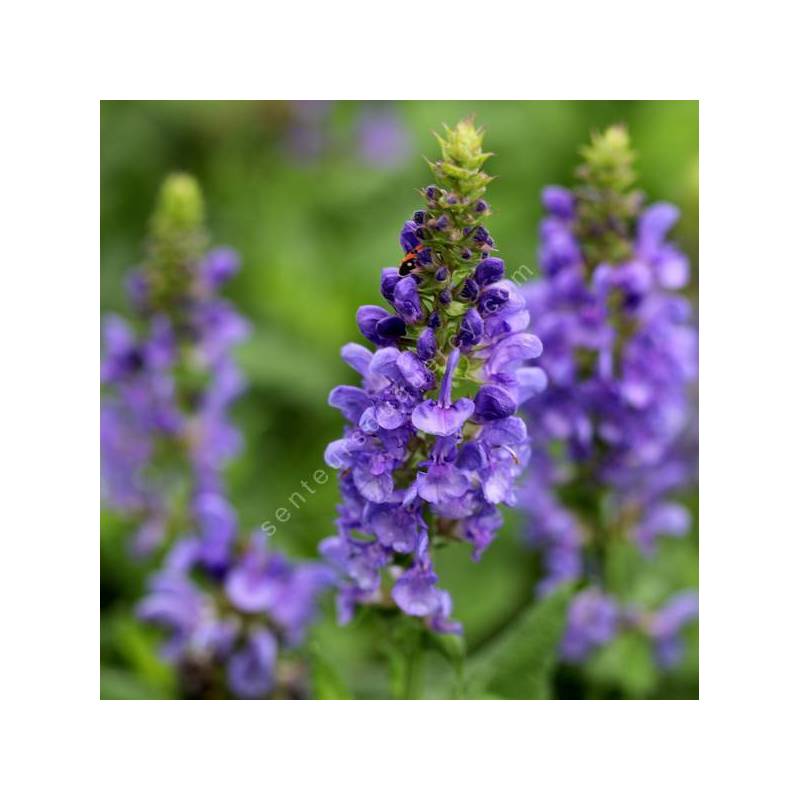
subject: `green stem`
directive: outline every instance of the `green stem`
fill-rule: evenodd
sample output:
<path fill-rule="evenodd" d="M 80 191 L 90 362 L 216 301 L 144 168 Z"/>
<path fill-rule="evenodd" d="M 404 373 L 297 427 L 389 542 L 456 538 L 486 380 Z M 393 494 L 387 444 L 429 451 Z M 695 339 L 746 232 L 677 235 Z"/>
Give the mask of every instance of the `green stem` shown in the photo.
<path fill-rule="evenodd" d="M 422 690 L 423 664 L 423 652 L 419 645 L 419 639 L 416 645 L 407 655 L 405 662 L 405 684 L 404 699 L 420 699 Z"/>

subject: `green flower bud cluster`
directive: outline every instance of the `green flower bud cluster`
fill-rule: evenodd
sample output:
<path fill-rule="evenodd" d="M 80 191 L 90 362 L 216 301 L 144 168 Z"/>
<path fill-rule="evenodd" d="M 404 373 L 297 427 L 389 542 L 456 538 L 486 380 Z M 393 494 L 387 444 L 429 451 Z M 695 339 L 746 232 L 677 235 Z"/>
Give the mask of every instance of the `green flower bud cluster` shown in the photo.
<path fill-rule="evenodd" d="M 581 183 L 575 191 L 577 206 L 576 238 L 581 242 L 585 259 L 591 270 L 601 263 L 618 264 L 630 257 L 633 223 L 640 210 L 642 202 L 641 193 L 633 189 L 636 177 L 633 167 L 635 157 L 627 130 L 622 125 L 614 125 L 600 133 L 593 133 L 590 144 L 580 150 L 585 162 L 576 169 L 576 174 Z"/>
<path fill-rule="evenodd" d="M 182 307 L 182 302 L 191 292 L 194 268 L 206 249 L 208 241 L 205 225 L 205 210 L 202 192 L 195 178 L 187 174 L 176 173 L 168 177 L 161 187 L 155 211 L 152 218 L 147 260 L 144 271 L 149 293 L 149 302 L 152 308 L 170 313 Z"/>

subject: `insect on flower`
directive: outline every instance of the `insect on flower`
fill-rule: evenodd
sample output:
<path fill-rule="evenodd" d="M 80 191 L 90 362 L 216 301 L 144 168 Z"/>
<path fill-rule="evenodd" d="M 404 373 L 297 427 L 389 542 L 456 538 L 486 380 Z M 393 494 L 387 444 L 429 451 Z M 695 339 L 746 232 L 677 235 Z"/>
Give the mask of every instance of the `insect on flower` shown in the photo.
<path fill-rule="evenodd" d="M 412 250 L 405 254 L 399 265 L 399 275 L 404 277 L 410 274 L 417 265 L 419 256 L 425 246 L 421 243 L 415 246 Z"/>

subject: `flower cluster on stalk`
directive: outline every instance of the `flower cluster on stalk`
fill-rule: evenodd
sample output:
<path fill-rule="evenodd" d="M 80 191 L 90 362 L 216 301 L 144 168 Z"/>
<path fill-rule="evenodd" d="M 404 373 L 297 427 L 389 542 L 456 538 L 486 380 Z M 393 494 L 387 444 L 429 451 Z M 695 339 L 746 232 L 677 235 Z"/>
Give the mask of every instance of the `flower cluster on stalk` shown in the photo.
<path fill-rule="evenodd" d="M 101 414 L 102 489 L 106 505 L 137 521 L 136 551 L 147 554 L 186 523 L 183 511 L 188 502 L 212 504 L 222 491 L 221 471 L 240 446 L 240 434 L 229 418 L 230 405 L 243 389 L 243 379 L 232 357 L 232 347 L 246 337 L 249 327 L 230 302 L 219 296 L 219 290 L 239 269 L 239 257 L 229 248 L 206 249 L 202 197 L 195 181 L 187 175 L 174 175 L 165 182 L 153 220 L 146 262 L 129 274 L 128 295 L 135 312 L 133 324 L 114 314 L 104 324 L 105 353 L 101 369 L 104 391 Z"/>
<path fill-rule="evenodd" d="M 139 618 L 164 630 L 168 637 L 162 654 L 176 666 L 184 697 L 257 697 L 293 695 L 301 690 L 293 674 L 280 675 L 278 659 L 281 649 L 299 646 L 314 614 L 320 593 L 331 584 L 330 570 L 320 563 L 294 564 L 267 548 L 265 534 L 256 532 L 244 546 L 239 542 L 237 515 L 227 497 L 222 469 L 239 448 L 240 433 L 229 418 L 229 406 L 244 387 L 231 348 L 245 337 L 249 327 L 230 302 L 219 296 L 219 290 L 240 266 L 237 255 L 227 247 L 207 251 L 202 198 L 197 183 L 187 175 L 176 175 L 165 181 L 153 220 L 147 262 L 131 273 L 128 288 L 136 316 L 133 326 L 116 315 L 106 320 L 101 435 L 103 493 L 106 504 L 136 523 L 135 547 L 143 555 L 170 541 L 161 569 L 150 579 L 147 593 L 138 606 Z"/>
<path fill-rule="evenodd" d="M 436 182 L 421 192 L 424 204 L 402 227 L 399 241 L 406 256 L 399 267 L 387 267 L 381 272 L 380 291 L 390 309 L 375 304 L 360 307 L 355 318 L 359 329 L 375 350 L 353 343 L 343 346 L 342 357 L 361 377 L 361 386 L 338 386 L 331 392 L 329 402 L 346 417 L 344 436 L 328 445 L 325 462 L 339 470 L 340 498 L 336 535 L 322 542 L 321 553 L 340 575 L 339 620 L 348 621 L 358 603 L 397 607 L 407 615 L 423 618 L 432 629 L 445 633 L 461 630 L 451 618 L 451 597 L 439 586 L 431 555 L 434 549 L 452 539 L 470 542 L 477 560 L 502 523 L 499 506 L 516 502 L 514 484 L 528 460 L 528 433 L 516 409 L 544 387 L 544 373 L 527 363 L 541 354 L 541 341 L 528 330 L 530 318 L 523 296 L 504 275 L 504 264 L 484 223 L 490 209 L 483 196 L 490 179 L 481 169 L 489 154 L 482 151 L 482 133 L 466 120 L 439 138 L 443 157 L 430 165 Z"/>
<path fill-rule="evenodd" d="M 151 578 L 148 593 L 138 606 L 139 618 L 162 629 L 168 637 L 162 651 L 165 659 L 176 665 L 185 697 L 224 697 L 228 692 L 239 698 L 264 698 L 270 696 L 301 696 L 303 675 L 286 659 L 279 660 L 279 654 L 300 645 L 316 613 L 319 595 L 331 585 L 331 571 L 318 562 L 294 563 L 268 548 L 266 536 L 260 531 L 253 534 L 243 547 L 236 542 L 237 518 L 229 504 L 222 502 L 213 507 L 196 508 L 197 533 L 180 538 L 171 548 L 160 571 Z"/>
<path fill-rule="evenodd" d="M 652 554 L 659 536 L 682 536 L 689 529 L 690 513 L 673 495 L 692 479 L 692 465 L 684 450 L 683 436 L 691 419 L 689 389 L 696 376 L 697 344 L 688 301 L 677 293 L 689 282 L 689 260 L 667 237 L 680 212 L 669 203 L 644 204 L 643 195 L 634 188 L 633 155 L 626 130 L 613 126 L 585 147 L 575 190 L 550 186 L 541 195 L 546 214 L 541 226 L 540 262 L 542 277 L 524 287 L 524 294 L 545 348 L 541 363 L 548 376 L 548 387 L 525 404 L 532 425 L 532 467 L 524 495 L 531 539 L 541 551 L 545 574 L 539 588 L 545 594 L 564 581 L 588 578 L 591 584 L 603 586 L 607 547 L 621 540 L 633 541 L 645 555 Z M 619 605 L 597 588 L 575 598 L 564 648 L 573 659 L 593 648 L 583 646 L 596 639 L 606 641 L 616 629 Z"/>

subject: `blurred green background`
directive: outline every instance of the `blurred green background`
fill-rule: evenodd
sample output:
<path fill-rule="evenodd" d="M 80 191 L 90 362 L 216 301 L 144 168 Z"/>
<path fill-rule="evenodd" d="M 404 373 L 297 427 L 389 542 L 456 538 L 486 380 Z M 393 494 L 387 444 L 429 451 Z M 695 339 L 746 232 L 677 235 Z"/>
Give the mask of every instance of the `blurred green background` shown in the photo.
<path fill-rule="evenodd" d="M 233 412 L 244 433 L 245 449 L 229 470 L 230 494 L 245 530 L 274 521 L 276 507 L 289 507 L 292 519 L 280 525 L 271 543 L 295 557 L 314 557 L 318 541 L 332 533 L 337 490 L 333 479 L 295 509 L 286 500 L 321 467 L 324 445 L 341 434 L 341 417 L 325 403 L 330 388 L 355 377 L 337 356 L 342 343 L 360 340 L 353 317 L 358 304 L 379 302 L 379 269 L 399 261 L 399 227 L 419 204 L 416 190 L 430 182 L 424 158 L 438 155 L 431 131 L 471 114 L 486 128 L 485 147 L 495 153 L 486 169 L 497 177 L 487 194 L 494 213 L 489 226 L 510 271 L 523 264 L 535 268 L 540 189 L 549 182 L 570 184 L 578 150 L 592 131 L 620 121 L 628 126 L 637 152 L 640 183 L 649 198 L 672 201 L 684 212 L 675 236 L 696 267 L 691 293 L 695 296 L 698 237 L 698 105 L 695 101 L 576 102 L 327 102 L 105 101 L 101 105 L 101 311 L 127 311 L 123 289 L 124 272 L 143 255 L 142 241 L 160 181 L 172 170 L 193 172 L 204 189 L 213 243 L 233 245 L 242 255 L 243 268 L 226 291 L 253 324 L 253 337 L 238 353 L 250 385 Z M 131 613 L 151 564 L 138 564 L 128 556 L 125 524 L 104 511 L 101 521 L 101 690 L 104 697 L 170 697 L 175 690 L 171 671 L 158 661 L 156 637 L 135 622 Z M 470 562 L 468 548 L 449 548 L 437 562 L 442 582 L 453 594 L 457 618 L 464 622 L 469 645 L 481 643 L 529 597 L 535 580 L 535 561 L 520 544 L 518 516 L 508 512 L 507 524 L 480 564 Z M 584 671 L 559 671 L 554 692 L 561 697 L 697 697 L 697 637 L 694 629 L 684 664 L 669 674 L 659 674 L 638 642 L 622 641 L 600 653 Z M 336 627 L 329 603 L 312 642 L 336 663 L 361 696 L 384 696 L 386 679 L 373 658 L 372 632 L 364 626 Z M 657 604 L 673 591 L 697 584 L 697 532 L 685 540 L 663 542 L 658 558 L 642 569 L 635 595 L 646 604 Z M 432 693 L 443 664 L 428 663 Z"/>

